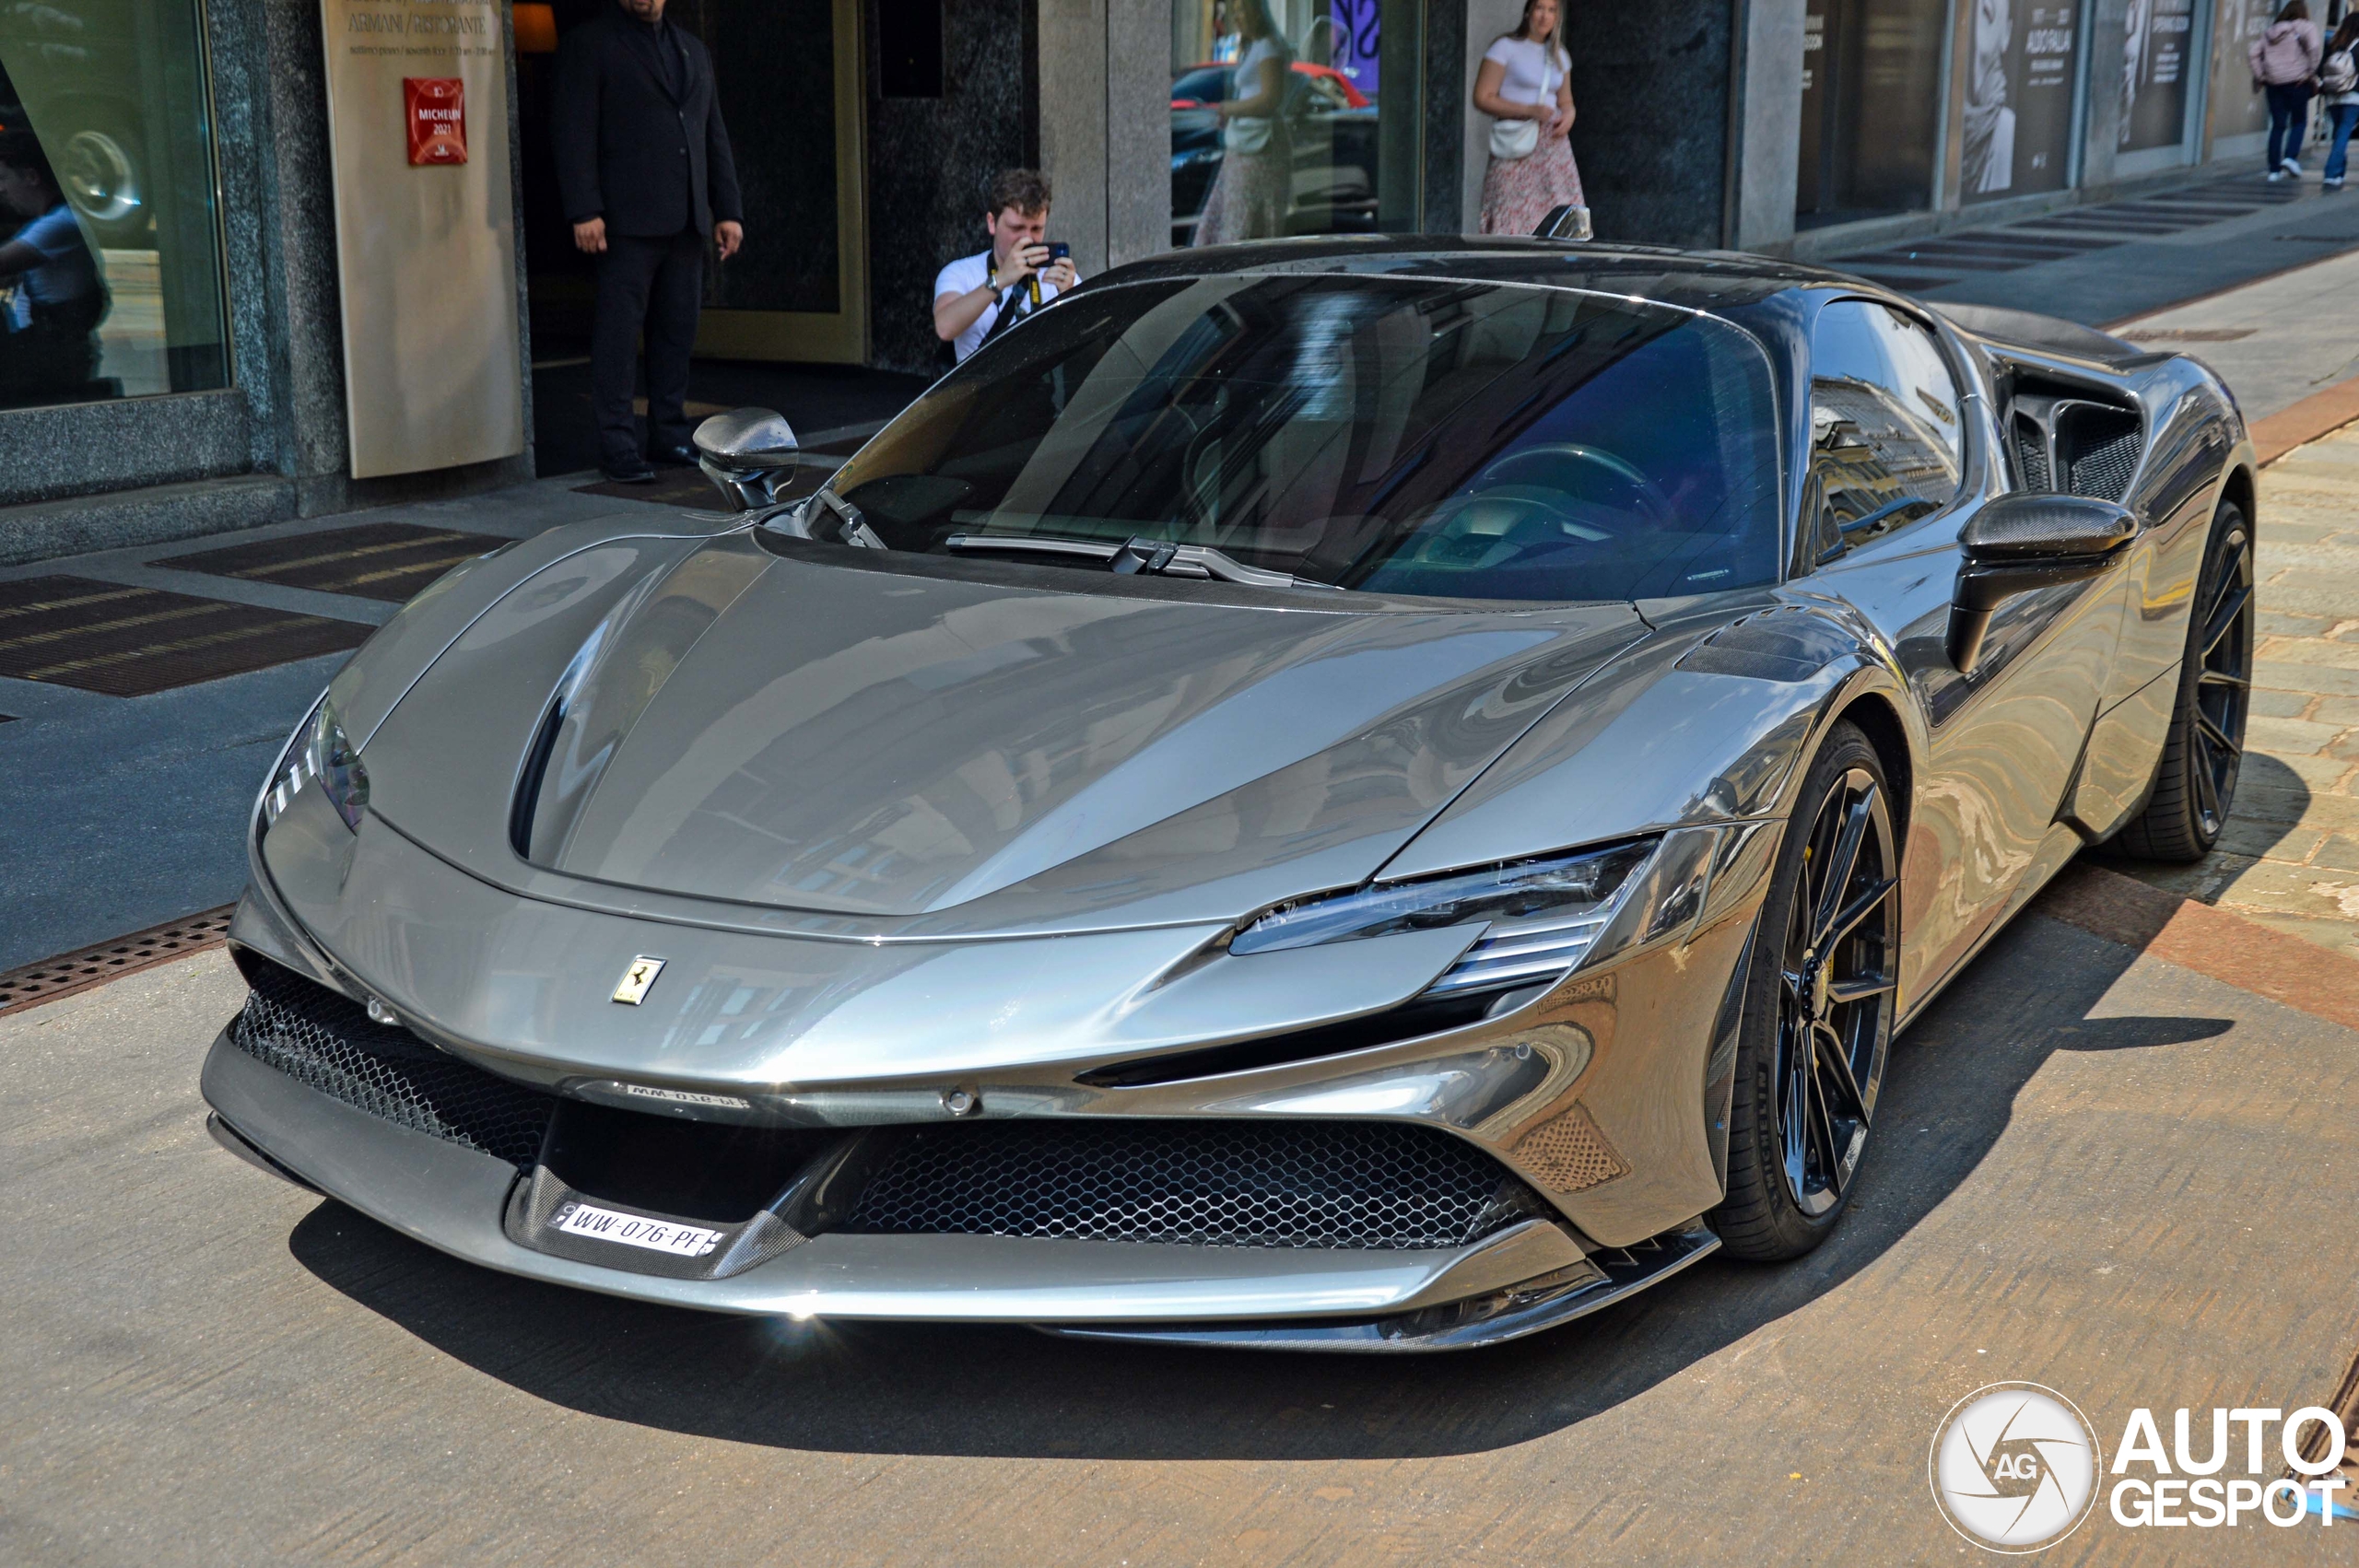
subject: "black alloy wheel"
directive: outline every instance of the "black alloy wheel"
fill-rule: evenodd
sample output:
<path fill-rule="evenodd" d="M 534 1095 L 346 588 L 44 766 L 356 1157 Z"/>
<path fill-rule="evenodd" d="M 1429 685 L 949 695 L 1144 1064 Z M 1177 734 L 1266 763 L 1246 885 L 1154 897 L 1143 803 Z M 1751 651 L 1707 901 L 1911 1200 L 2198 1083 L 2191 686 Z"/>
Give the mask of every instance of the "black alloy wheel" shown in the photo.
<path fill-rule="evenodd" d="M 1728 1194 L 1713 1219 L 1725 1245 L 1735 1256 L 1758 1259 L 1790 1258 L 1818 1245 L 1840 1216 L 1865 1155 L 1895 1019 L 1899 932 L 1897 863 L 1890 802 L 1879 757 L 1860 731 L 1845 722 L 1832 731 L 1806 780 L 1756 931 L 1729 1128 Z"/>
<path fill-rule="evenodd" d="M 2190 608 L 2189 637 L 2171 724 L 2146 806 L 2120 830 L 2113 847 L 2137 858 L 2182 862 L 2198 860 L 2211 850 L 2226 826 L 2240 770 L 2250 695 L 2255 632 L 2254 559 L 2251 529 L 2236 504 L 2224 501 L 2215 518 Z"/>

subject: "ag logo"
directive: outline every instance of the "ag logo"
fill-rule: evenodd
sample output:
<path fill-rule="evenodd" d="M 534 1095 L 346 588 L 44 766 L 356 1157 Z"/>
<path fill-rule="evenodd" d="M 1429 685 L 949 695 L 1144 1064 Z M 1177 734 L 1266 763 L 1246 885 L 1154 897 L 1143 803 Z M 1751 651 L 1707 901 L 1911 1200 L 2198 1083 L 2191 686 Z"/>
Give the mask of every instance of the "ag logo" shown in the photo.
<path fill-rule="evenodd" d="M 1936 1431 L 1928 1465 L 1932 1491 L 1944 1517 L 1966 1538 L 1992 1551 L 2014 1554 L 2038 1551 L 2066 1538 L 2085 1519 L 2095 1504 L 2102 1457 L 2093 1430 L 2076 1407 L 2055 1391 L 2032 1383 L 2003 1383 L 1980 1388 L 1952 1408 Z"/>

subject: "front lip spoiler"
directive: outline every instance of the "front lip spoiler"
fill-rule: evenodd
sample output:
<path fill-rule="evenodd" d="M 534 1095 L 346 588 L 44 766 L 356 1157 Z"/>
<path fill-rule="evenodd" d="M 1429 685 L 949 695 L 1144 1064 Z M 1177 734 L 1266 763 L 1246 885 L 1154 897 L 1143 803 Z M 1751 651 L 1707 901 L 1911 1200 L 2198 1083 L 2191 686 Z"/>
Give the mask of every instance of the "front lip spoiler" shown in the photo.
<path fill-rule="evenodd" d="M 1394 1354 L 1473 1349 L 1523 1338 L 1588 1316 L 1678 1272 L 1720 1247 L 1719 1237 L 1700 1222 L 1629 1246 L 1601 1251 L 1551 1282 L 1532 1281 L 1538 1288 L 1514 1287 L 1468 1301 L 1358 1323 L 1271 1323 L 1226 1325 L 1036 1325 L 1039 1331 L 1062 1338 L 1230 1349 Z"/>
<path fill-rule="evenodd" d="M 1461 1248 L 1398 1251 L 1187 1246 L 975 1235 L 820 1235 L 725 1278 L 677 1278 L 589 1263 L 518 1244 L 502 1223 L 521 1172 L 506 1160 L 371 1116 L 281 1073 L 237 1047 L 224 1029 L 204 1063 L 202 1091 L 239 1153 L 452 1257 L 512 1274 L 664 1305 L 757 1316 L 1160 1328 L 1280 1324 L 1295 1318 L 1356 1324 L 1496 1295 L 1527 1281 L 1586 1276 L 1585 1253 L 1559 1223 L 1534 1219 Z M 1307 1337 L 1300 1347 L 1342 1349 Z"/>

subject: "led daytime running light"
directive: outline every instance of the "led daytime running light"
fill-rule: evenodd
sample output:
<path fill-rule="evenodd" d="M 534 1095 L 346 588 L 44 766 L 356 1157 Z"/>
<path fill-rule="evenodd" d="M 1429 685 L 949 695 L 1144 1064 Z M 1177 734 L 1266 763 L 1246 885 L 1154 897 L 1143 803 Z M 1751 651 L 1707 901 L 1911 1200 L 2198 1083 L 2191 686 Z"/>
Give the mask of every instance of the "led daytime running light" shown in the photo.
<path fill-rule="evenodd" d="M 1646 841 L 1404 883 L 1374 886 L 1278 907 L 1241 930 L 1229 941 L 1230 953 L 1244 955 L 1431 929 L 1483 923 L 1488 928 L 1465 955 L 1429 989 L 1429 995 L 1497 989 L 1560 975 L 1577 964 L 1604 928 L 1655 851 L 1658 841 Z"/>

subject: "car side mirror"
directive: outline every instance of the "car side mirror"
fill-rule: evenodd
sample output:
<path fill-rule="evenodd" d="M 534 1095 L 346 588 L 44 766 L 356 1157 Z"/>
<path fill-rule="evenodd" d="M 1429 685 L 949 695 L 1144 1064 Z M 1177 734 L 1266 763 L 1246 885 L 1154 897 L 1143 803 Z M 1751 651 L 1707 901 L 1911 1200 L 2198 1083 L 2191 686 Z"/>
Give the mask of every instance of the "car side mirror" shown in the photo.
<path fill-rule="evenodd" d="M 1584 205 L 1567 204 L 1551 208 L 1533 231 L 1533 237 L 1563 240 L 1586 241 L 1593 239 L 1590 209 Z"/>
<path fill-rule="evenodd" d="M 751 510 L 777 504 L 780 490 L 791 483 L 799 461 L 799 443 L 788 421 L 774 410 L 748 407 L 710 416 L 696 428 L 693 439 L 700 469 L 740 509 Z"/>
<path fill-rule="evenodd" d="M 1947 635 L 1948 659 L 1961 673 L 1971 673 L 1994 611 L 2007 600 L 2030 591 L 2099 577 L 2123 559 L 2139 528 L 2134 514 L 2118 504 L 2098 498 L 2057 494 L 2019 493 L 2003 496 L 1983 507 L 1960 532 L 1963 558 L 1955 581 Z"/>

